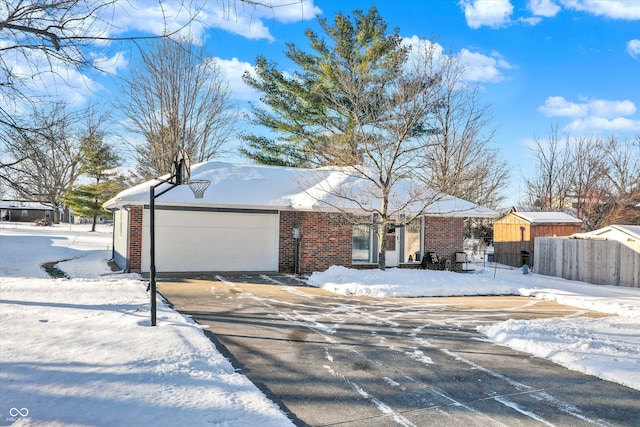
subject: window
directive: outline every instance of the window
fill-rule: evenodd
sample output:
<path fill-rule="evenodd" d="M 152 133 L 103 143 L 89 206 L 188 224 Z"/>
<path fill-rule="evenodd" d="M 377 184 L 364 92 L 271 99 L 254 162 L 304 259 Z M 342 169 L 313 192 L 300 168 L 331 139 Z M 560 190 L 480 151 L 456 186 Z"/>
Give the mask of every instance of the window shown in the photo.
<path fill-rule="evenodd" d="M 28 216 L 28 211 L 26 210 L 22 210 L 21 212 L 21 216 L 24 217 Z"/>
<path fill-rule="evenodd" d="M 369 225 L 362 225 L 354 225 L 352 229 L 352 262 L 370 262 L 371 248 L 371 230 Z"/>

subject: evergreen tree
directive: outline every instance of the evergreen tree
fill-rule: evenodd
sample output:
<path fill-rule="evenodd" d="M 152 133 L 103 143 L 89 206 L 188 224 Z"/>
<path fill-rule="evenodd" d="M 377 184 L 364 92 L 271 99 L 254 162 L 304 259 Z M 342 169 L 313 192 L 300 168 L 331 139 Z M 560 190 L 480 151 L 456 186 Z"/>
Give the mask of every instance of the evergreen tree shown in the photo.
<path fill-rule="evenodd" d="M 241 151 L 245 156 L 260 163 L 293 166 L 350 165 L 362 163 L 361 130 L 379 122 L 382 109 L 389 107 L 388 103 L 381 102 L 381 88 L 397 79 L 407 56 L 407 49 L 402 46 L 398 28 L 388 35 L 387 26 L 378 13 L 374 6 L 366 13 L 355 10 L 353 18 L 339 13 L 335 18 L 333 26 L 320 18 L 319 23 L 328 40 L 308 29 L 305 33 L 313 53 L 305 52 L 289 42 L 286 56 L 300 68 L 292 75 L 277 69 L 277 64 L 261 56 L 256 59 L 255 75 L 245 72 L 242 80 L 262 94 L 262 107 L 252 103 L 252 122 L 267 129 L 272 136 L 245 134 L 242 139 L 247 143 Z"/>
<path fill-rule="evenodd" d="M 102 204 L 123 188 L 115 178 L 114 168 L 118 165 L 119 157 L 114 151 L 112 146 L 103 140 L 104 135 L 98 131 L 90 131 L 88 135 L 83 138 L 80 149 L 82 160 L 81 172 L 93 181 L 89 184 L 76 186 L 65 196 L 65 203 L 79 216 L 92 218 L 92 227 L 91 231 L 95 231 L 97 217 L 110 214 L 102 208 Z"/>
<path fill-rule="evenodd" d="M 244 136 L 248 144 L 242 153 L 257 161 L 295 166 L 341 166 L 341 179 L 359 178 L 357 186 L 338 186 L 327 189 L 333 196 L 331 205 L 344 213 L 344 220 L 362 225 L 363 218 L 378 236 L 379 248 L 378 267 L 385 268 L 387 234 L 399 224 L 409 224 L 440 196 L 423 185 L 411 180 L 418 172 L 419 155 L 431 141 L 426 137 L 434 132 L 433 112 L 441 103 L 440 91 L 442 67 L 435 63 L 439 53 L 433 44 L 426 44 L 409 56 L 410 47 L 403 44 L 397 28 L 392 33 L 373 6 L 367 14 L 355 10 L 352 17 L 338 14 L 331 26 L 324 20 L 319 21 L 326 39 L 309 30 L 305 31 L 313 53 L 303 51 L 289 43 L 287 55 L 300 69 L 292 75 L 276 69 L 277 65 L 258 57 L 255 75 L 244 74 L 245 82 L 261 93 L 263 106 L 252 105 L 254 122 L 267 128 L 274 137 L 253 135 Z M 351 214 L 354 204 L 367 213 L 361 219 Z"/>

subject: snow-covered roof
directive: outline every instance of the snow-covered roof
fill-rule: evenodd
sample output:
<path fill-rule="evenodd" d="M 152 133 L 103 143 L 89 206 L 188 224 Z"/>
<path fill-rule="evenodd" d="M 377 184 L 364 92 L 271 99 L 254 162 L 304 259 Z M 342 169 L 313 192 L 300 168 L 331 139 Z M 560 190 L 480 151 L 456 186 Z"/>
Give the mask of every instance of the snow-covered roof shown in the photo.
<path fill-rule="evenodd" d="M 23 201 L 15 200 L 2 200 L 0 203 L 0 209 L 10 210 L 8 209 L 17 210 L 47 210 L 52 211 L 53 209 L 52 207 L 43 204 L 39 202 Z"/>
<path fill-rule="evenodd" d="M 640 241 L 640 225 L 611 225 L 599 229 L 584 233 L 575 233 L 570 237 L 581 239 L 608 240 L 627 241 L 625 240 L 631 239 L 636 241 Z"/>
<path fill-rule="evenodd" d="M 581 220 L 570 215 L 562 212 L 512 212 L 512 214 L 521 218 L 533 224 L 565 224 L 567 223 L 580 224 L 583 222 Z"/>
<path fill-rule="evenodd" d="M 177 187 L 163 195 L 156 198 L 156 205 L 171 205 L 290 210 L 316 210 L 333 211 L 341 209 L 360 211 L 379 206 L 379 200 L 371 182 L 349 173 L 349 169 L 341 168 L 328 168 L 310 169 L 248 164 L 238 164 L 210 161 L 192 166 L 191 179 L 203 179 L 212 181 L 202 199 L 196 199 L 187 184 Z M 466 217 L 485 217 L 494 218 L 498 216 L 498 212 L 464 200 L 432 191 L 426 191 L 423 184 L 407 180 L 397 181 L 390 199 L 391 209 L 399 209 L 401 203 L 417 193 L 429 194 L 432 201 L 424 214 Z M 159 184 L 159 180 L 151 180 L 123 191 L 105 203 L 105 208 L 110 209 L 120 208 L 127 205 L 148 204 L 150 197 L 150 185 Z M 402 209 L 407 212 L 415 212 L 420 208 L 417 202 Z M 347 201 L 351 195 L 357 195 L 361 205 Z M 156 195 L 166 187 L 165 183 L 156 189 Z"/>

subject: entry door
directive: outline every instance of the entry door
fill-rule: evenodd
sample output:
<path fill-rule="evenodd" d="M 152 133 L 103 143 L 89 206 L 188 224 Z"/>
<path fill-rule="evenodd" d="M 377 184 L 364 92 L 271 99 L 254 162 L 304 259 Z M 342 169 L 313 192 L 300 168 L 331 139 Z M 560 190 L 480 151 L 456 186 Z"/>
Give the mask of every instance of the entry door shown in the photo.
<path fill-rule="evenodd" d="M 393 228 L 387 232 L 385 240 L 385 244 L 386 254 L 385 263 L 386 267 L 394 267 L 398 266 L 399 254 L 399 233 L 400 229 Z"/>

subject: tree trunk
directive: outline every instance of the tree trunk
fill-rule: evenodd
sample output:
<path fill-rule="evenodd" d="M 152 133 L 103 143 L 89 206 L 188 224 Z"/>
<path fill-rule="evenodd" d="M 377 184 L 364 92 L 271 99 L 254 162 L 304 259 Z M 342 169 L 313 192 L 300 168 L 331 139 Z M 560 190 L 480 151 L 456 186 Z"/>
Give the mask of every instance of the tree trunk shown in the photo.
<path fill-rule="evenodd" d="M 387 216 L 388 208 L 388 195 L 384 188 L 382 189 L 383 194 L 381 198 L 380 220 L 379 239 L 379 246 L 380 248 L 379 253 L 378 268 L 383 271 L 386 270 L 386 243 L 388 220 Z"/>
<path fill-rule="evenodd" d="M 379 245 L 380 247 L 379 252 L 378 269 L 382 270 L 386 270 L 386 230 L 383 226 L 381 233 L 380 231 Z"/>

